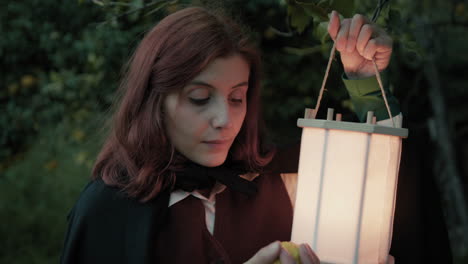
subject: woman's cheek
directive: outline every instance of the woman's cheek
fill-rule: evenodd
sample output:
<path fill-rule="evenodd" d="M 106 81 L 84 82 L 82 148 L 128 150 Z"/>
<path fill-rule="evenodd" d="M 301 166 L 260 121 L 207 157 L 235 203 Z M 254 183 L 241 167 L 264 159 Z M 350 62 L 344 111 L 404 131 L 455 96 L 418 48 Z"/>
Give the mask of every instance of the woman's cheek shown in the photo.
<path fill-rule="evenodd" d="M 235 125 L 234 126 L 236 130 L 236 137 L 239 132 L 245 120 L 246 116 L 246 111 L 245 106 L 243 110 L 242 108 L 241 111 L 235 115 L 235 122 L 234 120 Z"/>

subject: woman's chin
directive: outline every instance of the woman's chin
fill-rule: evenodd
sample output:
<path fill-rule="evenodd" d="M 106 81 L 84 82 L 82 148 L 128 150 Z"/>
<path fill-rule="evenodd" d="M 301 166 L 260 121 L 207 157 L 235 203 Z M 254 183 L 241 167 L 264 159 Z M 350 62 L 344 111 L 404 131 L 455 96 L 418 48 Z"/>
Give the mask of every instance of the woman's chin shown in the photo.
<path fill-rule="evenodd" d="M 226 158 L 227 155 L 223 155 L 217 154 L 219 155 L 207 155 L 203 157 L 198 157 L 198 159 L 193 161 L 203 166 L 208 167 L 216 167 L 221 165 L 225 162 Z"/>

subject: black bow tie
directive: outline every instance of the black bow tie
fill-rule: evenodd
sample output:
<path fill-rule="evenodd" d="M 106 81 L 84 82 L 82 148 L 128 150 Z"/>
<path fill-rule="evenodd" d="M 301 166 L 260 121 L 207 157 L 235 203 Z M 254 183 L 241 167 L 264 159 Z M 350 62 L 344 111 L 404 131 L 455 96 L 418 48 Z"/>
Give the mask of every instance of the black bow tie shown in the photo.
<path fill-rule="evenodd" d="M 226 164 L 216 167 L 205 167 L 192 162 L 189 162 L 183 170 L 176 173 L 176 180 L 175 189 L 181 189 L 188 192 L 191 192 L 196 189 L 212 188 L 217 180 L 232 190 L 240 192 L 250 196 L 257 192 L 257 187 L 255 183 L 241 178 L 240 175 L 247 172 L 241 165 Z"/>

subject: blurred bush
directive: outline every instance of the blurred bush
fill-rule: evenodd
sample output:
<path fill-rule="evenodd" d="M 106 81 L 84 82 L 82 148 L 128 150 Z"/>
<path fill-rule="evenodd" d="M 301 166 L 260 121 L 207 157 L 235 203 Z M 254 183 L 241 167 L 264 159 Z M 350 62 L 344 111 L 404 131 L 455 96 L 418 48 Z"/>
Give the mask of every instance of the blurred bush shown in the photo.
<path fill-rule="evenodd" d="M 121 68 L 132 49 L 133 42 L 141 28 L 124 29 L 108 26 L 99 26 L 98 22 L 105 21 L 107 13 L 93 3 L 79 4 L 75 1 L 68 1 L 59 4 L 55 1 L 20 1 L 8 3 L 0 12 L 1 27 L 0 31 L 5 33 L 0 43 L 1 71 L 8 74 L 1 74 L 0 107 L 0 126 L 2 130 L 0 140 L 0 170 L 8 167 L 17 154 L 21 153 L 34 143 L 36 136 L 43 128 L 64 123 L 80 126 L 87 123 L 96 112 L 101 112 L 109 108 L 118 81 Z"/>
<path fill-rule="evenodd" d="M 0 82 L 0 129 L 0 220 L 0 263 L 52 263 L 57 262 L 63 240 L 67 214 L 90 175 L 91 167 L 105 131 L 101 129 L 110 116 L 107 112 L 113 100 L 122 67 L 132 50 L 138 35 L 143 31 L 142 27 L 123 28 L 119 25 L 103 25 L 109 14 L 99 6 L 88 1 L 11 1 L 0 9 L 0 31 L 2 35 L 0 42 L 1 69 Z"/>

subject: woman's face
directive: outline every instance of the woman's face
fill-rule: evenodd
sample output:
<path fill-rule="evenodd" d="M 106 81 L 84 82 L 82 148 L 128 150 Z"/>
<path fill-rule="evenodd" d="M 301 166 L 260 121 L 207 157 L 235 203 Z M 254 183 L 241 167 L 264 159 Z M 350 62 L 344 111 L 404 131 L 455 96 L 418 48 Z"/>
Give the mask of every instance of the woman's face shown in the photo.
<path fill-rule="evenodd" d="M 248 82 L 250 66 L 241 55 L 233 55 L 225 58 L 218 58 L 213 61 L 185 87 L 178 91 L 168 94 L 164 101 L 165 123 L 167 134 L 175 148 L 187 158 L 194 162 L 204 166 L 212 167 L 222 165 L 234 140 L 240 130 L 246 114 Z"/>

